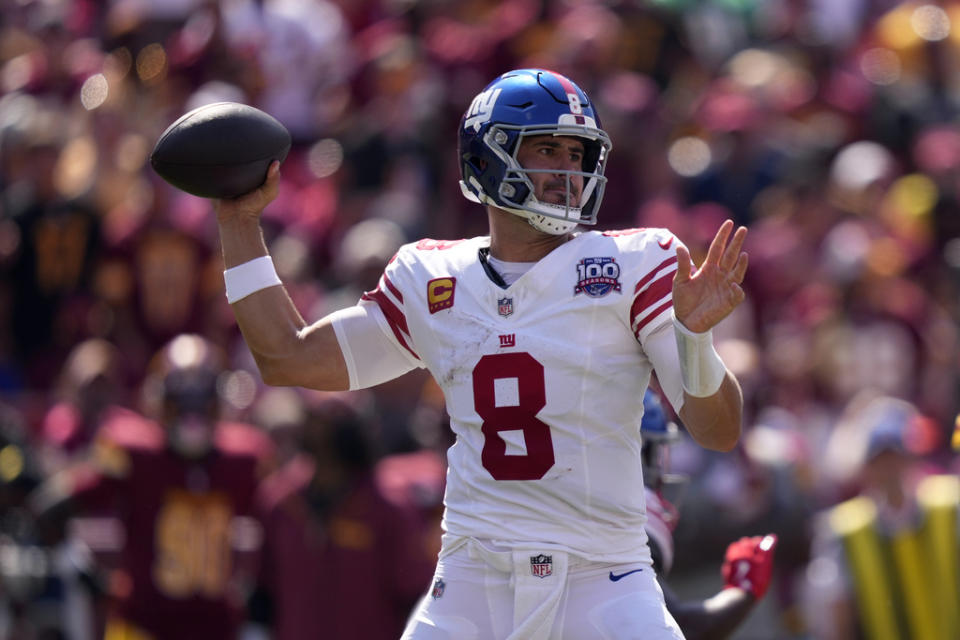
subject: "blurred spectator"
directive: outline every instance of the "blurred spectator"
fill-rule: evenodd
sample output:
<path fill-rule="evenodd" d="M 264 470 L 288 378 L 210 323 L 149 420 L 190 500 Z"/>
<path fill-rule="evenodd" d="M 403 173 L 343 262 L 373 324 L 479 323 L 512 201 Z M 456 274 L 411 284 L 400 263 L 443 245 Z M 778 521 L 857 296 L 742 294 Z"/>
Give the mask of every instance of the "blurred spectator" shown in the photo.
<path fill-rule="evenodd" d="M 424 523 L 409 504 L 389 502 L 374 479 L 374 452 L 366 419 L 344 400 L 333 393 L 311 400 L 300 432 L 303 453 L 267 479 L 257 494 L 265 529 L 261 579 L 250 607 L 253 622 L 270 630 L 272 639 L 283 640 L 328 636 L 386 640 L 399 637 L 413 605 L 427 589 L 435 560 Z"/>
<path fill-rule="evenodd" d="M 40 432 L 36 438 L 40 460 L 46 475 L 59 471 L 70 458 L 86 448 L 92 441 L 102 422 L 111 409 L 120 406 L 129 406 L 131 399 L 126 397 L 127 390 L 123 359 L 116 347 L 103 339 L 88 339 L 75 346 L 70 352 L 58 378 L 55 401 L 44 416 Z"/>
<path fill-rule="evenodd" d="M 330 291 L 321 305 L 311 310 L 311 314 L 320 317 L 336 310 L 353 305 L 365 291 L 375 288 L 384 264 L 388 262 L 407 239 L 402 230 L 395 222 L 382 218 L 372 218 L 353 225 L 344 235 L 332 266 L 342 286 Z"/>
<path fill-rule="evenodd" d="M 180 638 L 187 637 L 234 638 L 242 617 L 243 583 L 234 568 L 232 546 L 237 540 L 237 517 L 250 514 L 256 485 L 269 462 L 270 446 L 266 436 L 249 425 L 219 422 L 220 402 L 216 386 L 223 365 L 215 346 L 197 335 L 179 335 L 155 355 L 143 390 L 153 421 L 127 409 L 116 409 L 105 419 L 88 461 L 62 471 L 45 482 L 31 499 L 41 521 L 54 541 L 66 518 L 85 513 L 113 512 L 125 528 L 125 540 L 109 585 L 110 606 L 105 637 Z"/>
<path fill-rule="evenodd" d="M 0 261 L 8 288 L 12 350 L 25 384 L 31 386 L 49 383 L 63 358 L 74 342 L 86 337 L 83 316 L 89 304 L 88 276 L 99 244 L 99 219 L 89 204 L 70 193 L 68 172 L 83 172 L 83 158 L 66 158 L 73 150 L 82 153 L 81 142 L 68 147 L 69 122 L 64 121 L 55 104 L 25 96 L 6 96 L 3 102 L 5 120 L 0 147 L 4 177 L 0 186 L 0 198 L 8 244 L 5 249 L 6 260 Z M 70 159 L 78 161 L 69 170 L 65 165 Z"/>
<path fill-rule="evenodd" d="M 92 578 L 89 554 L 77 545 L 63 545 L 53 548 L 40 545 L 27 502 L 28 496 L 41 480 L 42 475 L 29 445 L 24 417 L 11 407 L 0 404 L 0 627 L 2 635 L 9 638 L 63 638 L 73 640 L 92 640 L 91 615 L 91 595 L 88 581 Z"/>
<path fill-rule="evenodd" d="M 956 574 L 958 568 L 955 538 L 960 491 L 954 476 L 939 476 L 917 456 L 917 447 L 924 443 L 924 418 L 912 404 L 891 397 L 875 396 L 854 401 L 836 432 L 836 447 L 843 450 L 846 459 L 860 460 L 855 475 L 858 495 L 821 513 L 817 519 L 811 560 L 804 577 L 803 596 L 807 624 L 815 639 L 906 637 L 954 637 L 958 632 Z M 945 510 L 941 516 L 933 516 L 937 509 Z"/>
<path fill-rule="evenodd" d="M 261 2 L 238 0 L 231 3 L 224 16 L 228 44 L 234 52 L 245 54 L 249 72 L 255 70 L 259 82 L 253 86 L 254 105 L 278 118 L 290 131 L 295 141 L 302 143 L 312 143 L 331 126 L 344 106 L 345 86 L 354 65 L 353 45 L 340 8 L 335 3 L 324 0 L 266 0 Z"/>
<path fill-rule="evenodd" d="M 273 443 L 276 465 L 280 467 L 284 466 L 300 453 L 303 427 L 306 417 L 306 400 L 298 389 L 287 387 L 269 387 L 255 400 L 250 412 L 253 423 L 266 430 Z"/>
<path fill-rule="evenodd" d="M 410 416 L 409 430 L 417 445 L 413 451 L 387 454 L 377 462 L 375 470 L 377 484 L 390 502 L 414 508 L 425 522 L 427 544 L 431 550 L 429 556 L 436 558 L 440 553 L 447 465 L 447 450 L 455 443 L 455 435 L 450 427 L 442 391 L 434 379 L 428 376 L 421 389 L 416 407 Z"/>

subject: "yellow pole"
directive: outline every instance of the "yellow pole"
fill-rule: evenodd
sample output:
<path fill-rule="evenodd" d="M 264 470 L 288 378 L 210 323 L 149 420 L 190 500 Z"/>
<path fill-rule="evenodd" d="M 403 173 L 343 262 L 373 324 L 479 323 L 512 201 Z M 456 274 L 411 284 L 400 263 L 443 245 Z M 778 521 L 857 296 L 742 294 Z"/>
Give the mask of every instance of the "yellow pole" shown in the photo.
<path fill-rule="evenodd" d="M 920 531 L 912 528 L 902 530 L 892 535 L 890 542 L 893 559 L 901 590 L 908 627 L 910 631 L 909 637 L 913 640 L 950 640 L 940 634 L 937 600 L 934 594 L 933 581 L 933 571 L 924 547 Z"/>
<path fill-rule="evenodd" d="M 960 514 L 960 479 L 954 475 L 936 475 L 925 478 L 918 487 L 917 498 L 925 516 L 923 530 L 924 542 L 930 556 L 930 560 L 934 599 L 940 614 L 937 618 L 941 628 L 941 637 L 949 639 L 960 638 L 960 561 L 958 525 Z"/>
<path fill-rule="evenodd" d="M 887 565 L 875 527 L 876 517 L 876 507 L 868 497 L 857 497 L 840 504 L 831 510 L 829 520 L 831 528 L 844 542 L 855 587 L 857 603 L 866 636 L 870 640 L 899 640 L 895 599 Z"/>

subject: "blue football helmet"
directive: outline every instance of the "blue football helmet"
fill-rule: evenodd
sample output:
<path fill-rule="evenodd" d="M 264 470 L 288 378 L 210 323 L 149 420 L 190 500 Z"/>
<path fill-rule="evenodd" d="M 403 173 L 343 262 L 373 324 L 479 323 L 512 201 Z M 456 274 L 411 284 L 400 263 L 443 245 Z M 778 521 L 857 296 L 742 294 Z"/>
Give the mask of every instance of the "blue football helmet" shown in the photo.
<path fill-rule="evenodd" d="M 672 444 L 678 441 L 680 437 L 677 425 L 669 419 L 657 394 L 648 388 L 645 393 L 643 401 L 644 411 L 640 428 L 642 443 L 641 457 L 645 484 L 655 490 L 661 490 L 665 484 L 677 484 L 685 481 L 685 477 L 669 473 L 670 461 L 669 451 Z"/>
<path fill-rule="evenodd" d="M 521 69 L 505 73 L 488 85 L 473 101 L 461 119 L 458 146 L 461 174 L 460 186 L 465 197 L 472 201 L 497 207 L 525 218 L 538 230 L 557 235 L 569 232 L 579 224 L 594 225 L 606 185 L 605 167 L 612 145 L 608 135 L 600 127 L 599 117 L 587 95 L 569 79 L 557 73 L 539 69 Z M 582 140 L 585 150 L 581 171 L 529 170 L 522 167 L 516 158 L 523 137 L 540 135 L 573 136 Z M 529 177 L 532 172 L 564 175 L 567 182 L 566 204 L 554 204 L 538 201 Z M 575 175 L 583 176 L 584 186 L 579 202 L 571 202 L 570 178 Z"/>

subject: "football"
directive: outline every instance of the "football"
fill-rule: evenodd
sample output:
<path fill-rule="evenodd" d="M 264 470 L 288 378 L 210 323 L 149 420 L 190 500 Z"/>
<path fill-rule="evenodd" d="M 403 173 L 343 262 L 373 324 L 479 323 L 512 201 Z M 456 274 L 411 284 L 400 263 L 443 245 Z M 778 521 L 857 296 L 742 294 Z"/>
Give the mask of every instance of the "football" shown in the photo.
<path fill-rule="evenodd" d="M 158 139 L 150 156 L 151 164 L 155 172 L 170 184 L 190 194 L 208 198 L 233 198 L 253 190 L 263 184 L 272 160 L 284 161 L 291 146 L 291 136 L 283 124 L 269 114 L 248 105 L 231 102 L 218 102 L 199 107 L 185 114 L 170 125 Z"/>

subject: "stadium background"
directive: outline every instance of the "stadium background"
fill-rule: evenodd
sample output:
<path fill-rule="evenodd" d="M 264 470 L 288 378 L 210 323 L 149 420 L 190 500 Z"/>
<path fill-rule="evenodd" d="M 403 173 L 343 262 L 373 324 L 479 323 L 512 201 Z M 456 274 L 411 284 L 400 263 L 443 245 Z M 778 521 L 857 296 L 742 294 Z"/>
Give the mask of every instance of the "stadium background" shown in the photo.
<path fill-rule="evenodd" d="M 421 237 L 456 238 L 485 233 L 485 216 L 458 193 L 455 131 L 461 112 L 487 80 L 510 68 L 535 65 L 568 74 L 593 98 L 614 143 L 599 227 L 668 226 L 699 256 L 724 217 L 750 227 L 746 303 L 715 332 L 719 351 L 743 383 L 746 402 L 744 443 L 732 454 L 712 455 L 686 443 L 674 450 L 673 469 L 686 474 L 674 582 L 680 594 L 706 596 L 721 585 L 718 566 L 728 541 L 771 530 L 781 535 L 774 588 L 737 638 L 806 637 L 802 596 L 813 514 L 855 493 L 871 427 L 857 415 L 866 392 L 909 400 L 921 413 L 904 442 L 919 466 L 956 471 L 949 443 L 958 411 L 958 280 L 960 276 L 960 127 L 960 3 L 880 0 L 516 0 L 504 3 L 479 0 L 176 0 L 3 0 L 0 39 L 0 390 L 5 430 L 18 434 L 41 475 L 50 474 L 84 449 L 84 438 L 49 416 L 56 402 L 77 402 L 75 347 L 94 337 L 116 347 L 110 398 L 133 406 L 149 356 L 181 331 L 201 332 L 231 353 L 233 371 L 220 387 L 231 414 L 281 434 L 283 396 L 263 388 L 224 299 L 216 231 L 207 202 L 172 190 L 149 171 L 148 153 L 162 130 L 187 109 L 218 99 L 250 103 L 281 119 L 295 137 L 278 198 L 264 214 L 264 227 L 281 276 L 308 319 L 354 302 L 375 280 L 398 244 Z M 442 448 L 446 435 L 441 406 L 426 376 L 413 374 L 350 400 L 373 415 L 382 455 Z"/>

